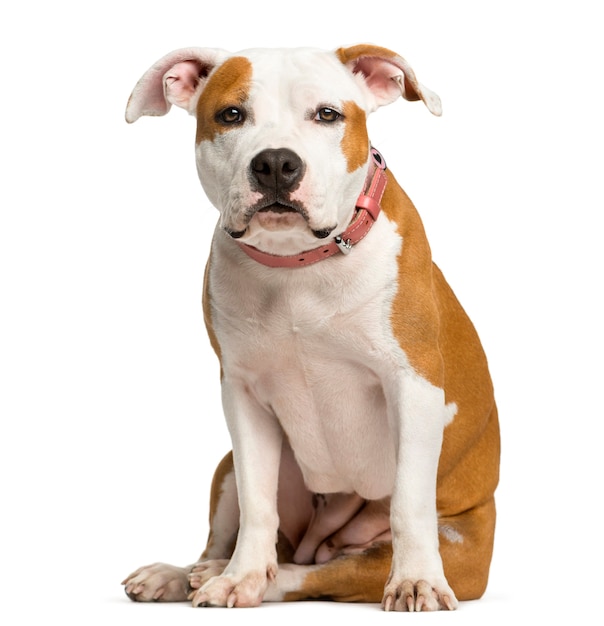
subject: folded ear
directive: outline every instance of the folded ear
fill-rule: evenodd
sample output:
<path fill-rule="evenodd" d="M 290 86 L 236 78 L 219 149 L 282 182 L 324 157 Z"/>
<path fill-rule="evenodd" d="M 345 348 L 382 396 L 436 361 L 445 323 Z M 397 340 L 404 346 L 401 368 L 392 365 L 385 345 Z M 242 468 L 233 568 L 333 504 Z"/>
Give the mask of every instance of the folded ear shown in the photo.
<path fill-rule="evenodd" d="M 360 75 L 375 100 L 375 108 L 392 102 L 402 95 L 406 99 L 410 101 L 422 100 L 433 115 L 441 116 L 442 112 L 441 102 L 438 95 L 419 83 L 412 68 L 403 57 L 387 49 L 371 45 L 357 45 L 336 50 L 336 54 L 340 60 L 344 64 L 356 75 Z"/>
<path fill-rule="evenodd" d="M 157 116 L 166 115 L 173 104 L 193 113 L 197 95 L 200 93 L 211 71 L 230 55 L 225 50 L 210 48 L 183 48 L 169 53 L 154 64 L 138 81 L 129 99 L 126 110 L 126 122 L 131 123 L 144 115 Z"/>

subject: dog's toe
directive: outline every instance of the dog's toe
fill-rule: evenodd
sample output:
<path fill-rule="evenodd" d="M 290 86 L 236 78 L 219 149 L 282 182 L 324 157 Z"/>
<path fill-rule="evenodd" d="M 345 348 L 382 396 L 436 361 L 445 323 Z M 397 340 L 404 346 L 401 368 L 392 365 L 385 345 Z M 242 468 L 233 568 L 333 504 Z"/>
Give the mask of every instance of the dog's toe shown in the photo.
<path fill-rule="evenodd" d="M 194 592 L 189 595 L 189 599 L 192 599 L 195 591 L 201 587 L 212 578 L 223 573 L 224 570 L 228 564 L 228 560 L 207 560 L 209 561 L 200 562 L 194 565 L 189 576 L 188 574 L 189 585 Z"/>

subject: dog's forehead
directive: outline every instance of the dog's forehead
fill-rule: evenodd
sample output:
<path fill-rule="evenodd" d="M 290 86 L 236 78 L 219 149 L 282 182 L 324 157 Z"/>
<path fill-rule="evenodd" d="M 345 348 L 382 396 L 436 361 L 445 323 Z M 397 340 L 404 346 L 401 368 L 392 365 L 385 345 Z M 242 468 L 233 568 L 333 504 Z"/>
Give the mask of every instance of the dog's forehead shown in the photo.
<path fill-rule="evenodd" d="M 284 48 L 270 49 L 256 48 L 239 52 L 236 56 L 248 59 L 251 67 L 251 93 L 279 93 L 283 95 L 297 94 L 301 101 L 305 98 L 324 98 L 328 102 L 347 101 L 354 100 L 362 104 L 362 93 L 352 75 L 333 52 L 314 48 Z"/>
<path fill-rule="evenodd" d="M 333 52 L 314 48 L 252 48 L 234 54 L 233 56 L 244 56 L 260 70 L 269 69 L 284 71 L 288 73 L 307 72 L 313 68 L 319 70 L 342 65 Z"/>

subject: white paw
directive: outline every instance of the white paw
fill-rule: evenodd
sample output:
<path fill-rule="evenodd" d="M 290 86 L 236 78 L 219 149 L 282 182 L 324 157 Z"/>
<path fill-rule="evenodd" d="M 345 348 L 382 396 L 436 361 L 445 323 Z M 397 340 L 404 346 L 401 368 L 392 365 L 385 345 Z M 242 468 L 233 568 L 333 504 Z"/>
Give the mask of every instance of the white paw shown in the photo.
<path fill-rule="evenodd" d="M 190 590 L 188 579 L 189 568 L 183 568 L 161 563 L 157 563 L 142 567 L 131 574 L 121 583 L 125 586 L 125 591 L 129 598 L 135 601 L 149 602 L 154 601 L 186 601 Z"/>
<path fill-rule="evenodd" d="M 456 610 L 458 602 L 453 592 L 445 580 L 431 583 L 425 580 L 404 580 L 399 583 L 390 579 L 386 586 L 382 603 L 382 608 L 386 611 L 407 611 L 412 612 L 444 610 Z"/>
<path fill-rule="evenodd" d="M 191 594 L 192 603 L 194 607 L 202 606 L 239 607 L 252 607 L 260 605 L 268 586 L 269 580 L 274 580 L 276 573 L 276 568 L 269 568 L 269 571 L 253 571 L 241 576 L 224 574 L 212 577 L 195 592 Z"/>

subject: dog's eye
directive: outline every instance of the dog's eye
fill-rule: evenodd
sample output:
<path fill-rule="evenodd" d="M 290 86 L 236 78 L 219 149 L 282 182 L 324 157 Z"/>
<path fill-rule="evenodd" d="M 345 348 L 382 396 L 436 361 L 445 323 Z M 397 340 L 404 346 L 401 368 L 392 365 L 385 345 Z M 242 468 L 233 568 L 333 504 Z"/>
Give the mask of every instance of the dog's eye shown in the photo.
<path fill-rule="evenodd" d="M 220 123 L 227 125 L 239 124 L 243 122 L 245 117 L 242 111 L 236 107 L 227 107 L 218 113 L 216 117 L 217 121 Z"/>
<path fill-rule="evenodd" d="M 342 116 L 339 112 L 332 108 L 328 107 L 321 107 L 317 112 L 314 119 L 321 122 L 332 123 L 338 120 Z"/>

